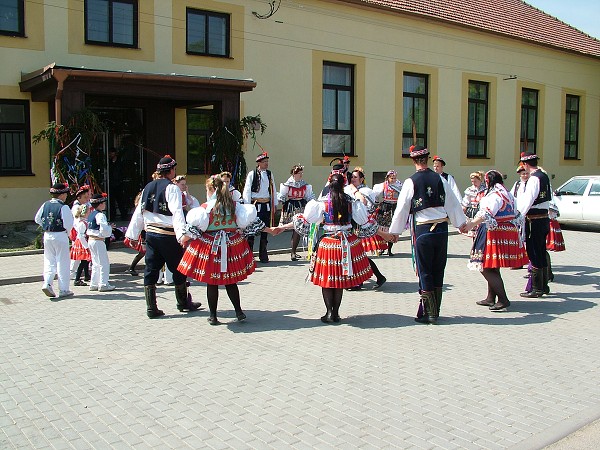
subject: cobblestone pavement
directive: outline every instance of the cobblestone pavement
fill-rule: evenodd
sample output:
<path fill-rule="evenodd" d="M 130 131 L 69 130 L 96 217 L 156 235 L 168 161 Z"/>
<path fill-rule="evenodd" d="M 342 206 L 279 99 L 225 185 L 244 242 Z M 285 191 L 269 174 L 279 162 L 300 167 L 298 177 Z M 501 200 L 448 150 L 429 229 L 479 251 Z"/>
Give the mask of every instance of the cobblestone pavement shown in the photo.
<path fill-rule="evenodd" d="M 595 232 L 564 231 L 567 251 L 552 255 L 555 275 L 551 296 L 535 300 L 520 299 L 525 270 L 502 271 L 512 305 L 508 313 L 494 313 L 474 304 L 486 294 L 482 276 L 465 269 L 470 240 L 458 235 L 451 236 L 442 317 L 438 326 L 417 325 L 413 320 L 417 302 L 417 282 L 411 267 L 409 241 L 395 244 L 395 256 L 373 258 L 389 280 L 380 291 L 370 290 L 344 293 L 341 325 L 323 325 L 318 318 L 325 312 L 319 287 L 305 283 L 307 261 L 291 262 L 287 253 L 275 255 L 239 287 L 248 320 L 238 324 L 224 289 L 220 291 L 221 326 L 212 327 L 206 322 L 207 312 L 178 313 L 172 287 L 159 287 L 158 304 L 167 314 L 161 319 L 146 319 L 141 279 L 122 272 L 134 254 L 128 249 L 111 249 L 112 281 L 118 289 L 111 292 L 90 292 L 84 287 L 74 287 L 75 297 L 53 302 L 41 293 L 42 255 L 0 257 L 0 449 L 24 448 L 81 449 L 123 448 L 300 449 L 380 448 L 517 449 L 542 448 L 600 419 L 600 307 L 600 240 Z M 197 282 L 190 287 L 195 300 L 205 302 L 205 288 Z"/>

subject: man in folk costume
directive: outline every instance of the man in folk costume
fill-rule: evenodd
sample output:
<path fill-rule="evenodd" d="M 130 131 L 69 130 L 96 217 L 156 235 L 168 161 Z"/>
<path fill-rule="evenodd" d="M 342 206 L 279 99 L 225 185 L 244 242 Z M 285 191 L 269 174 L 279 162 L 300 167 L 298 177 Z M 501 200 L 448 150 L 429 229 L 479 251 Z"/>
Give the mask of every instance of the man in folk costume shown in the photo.
<path fill-rule="evenodd" d="M 400 235 L 404 231 L 407 220 L 411 218 L 411 228 L 413 236 L 417 272 L 419 279 L 420 305 L 415 321 L 425 324 L 436 324 L 439 316 L 442 296 L 444 273 L 447 260 L 448 230 L 448 221 L 463 232 L 466 228 L 466 217 L 459 202 L 445 179 L 428 168 L 429 151 L 421 146 L 411 147 L 410 155 L 417 171 L 403 183 L 394 215 L 389 230 L 391 234 Z"/>
<path fill-rule="evenodd" d="M 520 293 L 523 298 L 537 298 L 550 292 L 548 285 L 549 277 L 548 263 L 546 257 L 546 239 L 549 232 L 549 219 L 548 215 L 551 197 L 551 190 L 549 176 L 538 168 L 538 156 L 534 154 L 523 154 L 520 159 L 530 176 L 524 191 L 517 198 L 517 209 L 526 219 L 525 225 L 527 254 L 532 265 L 531 279 L 532 283 L 532 291 Z"/>
<path fill-rule="evenodd" d="M 277 193 L 273 173 L 268 169 L 269 163 L 269 157 L 267 152 L 263 152 L 256 157 L 256 168 L 247 174 L 242 196 L 245 204 L 254 204 L 257 210 L 257 215 L 269 228 L 274 222 L 274 216 L 277 205 Z M 261 231 L 259 250 L 259 258 L 260 262 L 265 263 L 269 262 L 267 246 L 268 242 L 268 233 Z M 247 238 L 251 250 L 253 251 L 254 239 L 254 235 Z"/>
<path fill-rule="evenodd" d="M 44 281 L 42 291 L 49 297 L 57 297 L 52 287 L 53 281 L 56 274 L 58 275 L 59 298 L 69 297 L 75 294 L 69 289 L 70 273 L 69 235 L 73 227 L 74 219 L 69 207 L 64 203 L 70 190 L 68 184 L 56 183 L 50 189 L 51 200 L 45 202 L 36 213 L 34 220 L 44 231 L 44 271 L 43 275 Z"/>
<path fill-rule="evenodd" d="M 178 311 L 193 311 L 198 309 L 202 304 L 190 300 L 187 289 L 186 276 L 180 273 L 177 268 L 184 253 L 183 245 L 191 238 L 185 235 L 185 220 L 182 205 L 182 193 L 179 187 L 172 181 L 176 174 L 176 161 L 169 155 L 165 155 L 157 164 L 157 178 L 146 185 L 142 193 L 141 200 L 136 208 L 126 232 L 126 237 L 135 244 L 142 230 L 146 230 L 146 245 L 144 287 L 148 317 L 152 319 L 164 315 L 164 311 L 157 309 L 156 294 L 156 286 L 161 268 L 166 264 L 173 276 Z"/>
<path fill-rule="evenodd" d="M 451 175 L 445 172 L 446 163 L 444 159 L 437 155 L 433 157 L 433 170 L 445 179 L 448 183 L 452 191 L 456 196 L 460 202 L 463 197 L 459 188 L 458 187 L 454 177 Z"/>

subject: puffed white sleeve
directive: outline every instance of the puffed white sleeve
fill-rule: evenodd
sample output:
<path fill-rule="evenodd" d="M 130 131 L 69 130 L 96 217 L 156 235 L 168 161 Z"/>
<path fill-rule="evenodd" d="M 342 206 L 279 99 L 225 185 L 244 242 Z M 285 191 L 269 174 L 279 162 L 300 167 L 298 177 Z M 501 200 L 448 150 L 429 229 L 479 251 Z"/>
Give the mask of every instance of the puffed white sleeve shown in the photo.
<path fill-rule="evenodd" d="M 384 183 L 380 183 L 373 185 L 372 189 L 375 195 L 376 200 L 379 201 L 381 197 L 383 194 L 384 187 Z"/>
<path fill-rule="evenodd" d="M 313 191 L 312 185 L 308 184 L 307 187 L 304 198 L 308 201 L 309 201 L 315 198 Z"/>
<path fill-rule="evenodd" d="M 239 228 L 244 229 L 249 225 L 254 222 L 257 216 L 257 211 L 254 205 L 237 203 L 235 211 L 236 219 L 236 223 Z"/>
<path fill-rule="evenodd" d="M 278 196 L 278 200 L 283 203 L 283 201 L 284 203 L 287 199 L 289 188 L 282 183 L 280 185 Z"/>
<path fill-rule="evenodd" d="M 186 219 L 187 225 L 195 227 L 202 231 L 206 230 L 209 224 L 209 214 L 204 207 L 199 207 L 191 209 L 187 214 Z"/>
<path fill-rule="evenodd" d="M 369 215 L 368 210 L 366 205 L 359 201 L 352 201 L 352 219 L 359 225 L 363 225 L 369 221 Z"/>
<path fill-rule="evenodd" d="M 310 223 L 321 223 L 323 220 L 323 214 L 325 210 L 325 206 L 323 202 L 312 200 L 306 204 L 303 215 L 305 220 Z"/>

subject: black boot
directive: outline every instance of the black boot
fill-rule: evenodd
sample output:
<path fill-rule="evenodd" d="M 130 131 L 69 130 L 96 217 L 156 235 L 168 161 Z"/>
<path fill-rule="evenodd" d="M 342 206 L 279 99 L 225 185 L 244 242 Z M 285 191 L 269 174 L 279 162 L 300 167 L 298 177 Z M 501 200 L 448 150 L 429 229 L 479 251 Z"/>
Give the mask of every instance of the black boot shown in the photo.
<path fill-rule="evenodd" d="M 193 311 L 197 310 L 201 307 L 201 303 L 197 302 L 192 302 L 188 294 L 187 283 L 182 283 L 184 284 L 175 285 L 175 292 L 177 303 L 177 308 L 180 312 L 187 311 Z"/>
<path fill-rule="evenodd" d="M 156 293 L 156 285 L 147 285 L 149 286 L 144 286 L 144 290 L 147 307 L 147 316 L 152 319 L 158 317 L 165 315 L 163 311 L 157 308 Z"/>
<path fill-rule="evenodd" d="M 436 303 L 437 313 L 436 318 L 439 317 L 441 308 L 443 289 L 442 287 L 436 287 L 435 289 L 434 287 L 434 292 Z"/>
<path fill-rule="evenodd" d="M 552 265 L 550 255 L 548 251 L 546 251 L 546 258 L 548 273 L 548 282 L 553 282 L 554 278 L 553 272 L 552 269 Z M 546 293 L 549 293 L 549 289 L 548 292 Z"/>
<path fill-rule="evenodd" d="M 388 246 L 387 253 L 388 256 L 393 256 L 393 254 L 391 250 L 392 250 L 393 243 L 392 242 L 388 242 Z"/>
<path fill-rule="evenodd" d="M 543 273 L 544 269 L 539 269 L 532 266 L 531 276 L 532 286 L 532 290 L 529 292 L 524 292 L 520 294 L 521 297 L 526 298 L 539 298 L 544 294 L 543 289 L 544 277 Z"/>
<path fill-rule="evenodd" d="M 261 232 L 261 236 L 259 244 L 259 258 L 260 262 L 264 263 L 268 263 L 269 261 L 267 246 L 268 242 L 267 235 L 267 233 L 265 233 Z"/>
<path fill-rule="evenodd" d="M 326 308 L 326 314 L 320 318 L 323 323 L 334 323 L 333 317 L 334 317 L 333 313 L 334 303 L 334 289 L 330 288 L 322 288 L 322 292 L 323 298 Z"/>
<path fill-rule="evenodd" d="M 548 266 L 542 269 L 543 277 L 542 288 L 543 294 L 548 294 L 550 293 L 550 289 L 548 283 L 549 283 L 550 275 L 550 267 Z"/>
<path fill-rule="evenodd" d="M 439 316 L 438 314 L 438 310 L 434 292 L 422 292 L 421 295 L 420 301 L 423 309 L 423 313 L 422 317 L 417 316 L 414 320 L 419 323 L 428 324 L 436 324 Z"/>

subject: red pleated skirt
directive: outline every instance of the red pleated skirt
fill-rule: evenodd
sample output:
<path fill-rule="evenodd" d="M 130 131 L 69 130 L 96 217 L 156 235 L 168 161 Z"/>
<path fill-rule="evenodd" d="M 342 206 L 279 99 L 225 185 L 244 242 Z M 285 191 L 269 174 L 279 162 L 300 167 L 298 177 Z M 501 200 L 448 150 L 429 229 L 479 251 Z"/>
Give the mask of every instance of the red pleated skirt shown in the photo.
<path fill-rule="evenodd" d="M 478 264 L 485 269 L 509 267 L 521 267 L 529 262 L 526 252 L 525 245 L 520 246 L 518 229 L 512 223 L 498 223 L 498 227 L 493 230 L 488 230 L 485 222 L 480 225 L 471 253 L 470 264 Z"/>
<path fill-rule="evenodd" d="M 555 219 L 550 219 L 550 228 L 549 232 L 547 236 L 546 245 L 546 250 L 557 252 L 566 250 L 561 228 L 559 222 Z"/>
<path fill-rule="evenodd" d="M 211 254 L 213 243 L 215 239 L 215 234 L 210 232 L 203 233 L 201 237 L 190 242 L 178 267 L 179 271 L 186 276 L 207 284 L 220 285 L 233 284 L 242 281 L 255 271 L 256 265 L 246 239 L 238 231 L 227 233 L 227 272 L 221 272 L 221 251 L 219 246 L 216 254 Z"/>
<path fill-rule="evenodd" d="M 130 239 L 126 237 L 124 240 L 124 245 L 137 251 L 144 254 L 146 253 L 146 248 L 142 240 L 138 239 L 134 245 Z"/>
<path fill-rule="evenodd" d="M 311 275 L 311 282 L 316 285 L 327 288 L 348 288 L 356 286 L 362 283 L 372 277 L 373 273 L 369 262 L 360 239 L 352 234 L 348 234 L 347 239 L 350 245 L 350 258 L 353 272 L 351 276 L 343 275 L 342 260 L 342 248 L 340 238 L 331 236 L 324 236 L 320 241 L 317 250 L 314 269 Z"/>
<path fill-rule="evenodd" d="M 70 260 L 86 260 L 91 261 L 91 255 L 90 250 L 83 247 L 80 240 L 76 239 L 73 243 L 70 250 Z"/>
<path fill-rule="evenodd" d="M 380 236 L 376 234 L 376 235 L 370 237 L 364 238 L 360 238 L 363 248 L 366 253 L 371 252 L 377 254 L 381 251 L 385 251 L 388 247 L 388 243 Z"/>

